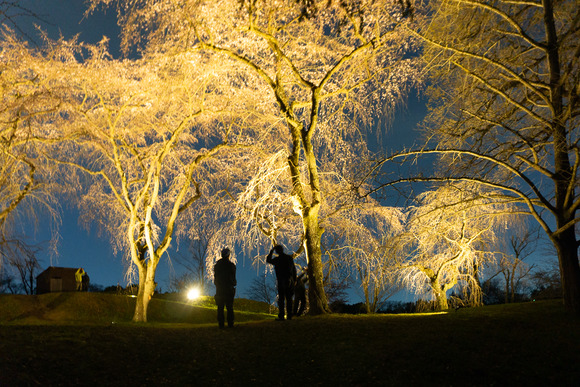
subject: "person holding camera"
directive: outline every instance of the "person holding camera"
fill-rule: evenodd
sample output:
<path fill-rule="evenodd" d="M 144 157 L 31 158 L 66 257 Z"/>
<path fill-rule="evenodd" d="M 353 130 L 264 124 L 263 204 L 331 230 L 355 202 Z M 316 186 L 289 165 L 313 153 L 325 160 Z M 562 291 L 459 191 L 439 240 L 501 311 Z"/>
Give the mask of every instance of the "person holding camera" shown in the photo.
<path fill-rule="evenodd" d="M 306 305 L 306 292 L 307 272 L 307 268 L 303 268 L 301 274 L 297 278 L 294 289 L 294 299 L 293 304 L 294 302 L 293 316 L 301 316 L 304 312 Z"/>
<path fill-rule="evenodd" d="M 289 321 L 292 317 L 293 311 L 293 302 L 294 286 L 296 282 L 297 273 L 293 258 L 291 255 L 284 253 L 284 249 L 281 245 L 277 245 L 272 248 L 267 257 L 266 262 L 272 264 L 274 267 L 277 281 L 278 299 L 278 305 L 279 311 L 277 320 L 283 321 L 286 317 Z M 277 256 L 273 257 L 274 252 L 276 252 Z"/>

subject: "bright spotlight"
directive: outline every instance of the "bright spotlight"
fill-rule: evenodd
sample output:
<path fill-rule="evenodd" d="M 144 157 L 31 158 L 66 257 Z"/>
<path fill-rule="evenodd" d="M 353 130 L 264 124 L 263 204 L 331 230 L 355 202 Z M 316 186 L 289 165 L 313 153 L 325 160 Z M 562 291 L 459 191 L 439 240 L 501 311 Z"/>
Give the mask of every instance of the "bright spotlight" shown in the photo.
<path fill-rule="evenodd" d="M 188 291 L 187 296 L 187 298 L 190 300 L 194 300 L 200 297 L 200 290 L 197 288 L 192 288 Z"/>

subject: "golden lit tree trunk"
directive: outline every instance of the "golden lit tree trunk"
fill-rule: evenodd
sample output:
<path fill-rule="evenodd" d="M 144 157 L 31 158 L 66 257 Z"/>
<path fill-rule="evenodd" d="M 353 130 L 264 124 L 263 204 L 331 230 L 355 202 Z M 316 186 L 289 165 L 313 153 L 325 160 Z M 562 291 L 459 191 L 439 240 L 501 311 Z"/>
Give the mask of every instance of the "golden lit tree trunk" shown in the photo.
<path fill-rule="evenodd" d="M 136 302 L 136 306 L 133 318 L 133 322 L 147 322 L 148 310 L 148 306 L 156 288 L 155 277 L 155 268 L 147 267 L 151 265 L 158 266 L 151 262 L 146 266 L 144 266 L 143 270 L 140 270 L 139 275 L 139 289 Z"/>
<path fill-rule="evenodd" d="M 148 310 L 148 305 L 156 289 L 155 277 L 156 269 L 161 257 L 154 253 L 150 259 L 145 259 L 148 252 L 146 246 L 141 245 L 137 242 L 132 242 L 136 247 L 134 250 L 138 252 L 137 259 L 132 260 L 138 269 L 139 283 L 135 309 L 132 321 L 135 322 L 147 322 Z"/>
<path fill-rule="evenodd" d="M 321 237 L 324 230 L 319 226 L 318 215 L 318 208 L 310 208 L 307 214 L 304 215 L 303 220 L 305 235 L 305 247 L 308 266 L 309 288 L 308 294 L 309 296 L 309 305 L 310 313 L 316 315 L 330 312 L 328 305 L 327 298 L 324 289 L 321 244 Z"/>
<path fill-rule="evenodd" d="M 134 312 L 133 319 L 134 322 L 147 322 L 147 314 L 148 306 L 152 292 L 148 296 L 146 293 L 146 286 L 147 270 L 146 266 L 140 264 L 138 265 L 139 275 L 139 284 L 135 310 Z"/>
<path fill-rule="evenodd" d="M 438 311 L 446 310 L 449 308 L 448 303 L 447 295 L 447 291 L 453 288 L 458 282 L 457 277 L 450 281 L 441 284 L 441 276 L 444 271 L 444 267 L 452 264 L 453 260 L 450 260 L 437 270 L 432 269 L 427 267 L 418 267 L 419 269 L 428 279 L 431 290 L 435 299 L 435 304 L 434 308 Z"/>
<path fill-rule="evenodd" d="M 319 223 L 319 215 L 322 197 L 320 189 L 320 180 L 316 163 L 316 157 L 311 142 L 311 137 L 316 125 L 316 118 L 312 122 L 309 130 L 303 130 L 301 125 L 293 116 L 293 112 L 289 108 L 287 112 L 287 121 L 290 125 L 293 142 L 292 153 L 288 159 L 293 189 L 292 193 L 300 205 L 300 215 L 302 220 L 304 236 L 304 245 L 308 267 L 309 289 L 309 313 L 316 315 L 330 312 L 324 288 L 324 278 L 322 261 L 321 238 L 324 230 Z M 300 167 L 300 154 L 301 148 L 304 152 L 309 176 L 310 196 L 306 195 L 302 187 L 302 181 Z M 281 106 L 290 106 L 285 103 Z"/>
<path fill-rule="evenodd" d="M 322 199 L 316 156 L 311 141 L 312 136 L 316 128 L 320 103 L 318 96 L 318 91 L 314 90 L 313 103 L 311 114 L 311 124 L 308 131 L 301 131 L 305 157 L 308 169 L 311 195 L 310 204 L 304 208 L 302 216 L 305 236 L 305 245 L 308 265 L 309 285 L 309 290 L 310 314 L 321 314 L 330 312 L 324 288 L 323 277 L 321 240 L 324 230 L 319 223 L 319 215 Z"/>
<path fill-rule="evenodd" d="M 136 304 L 132 321 L 135 322 L 147 322 L 147 314 L 149 302 L 154 292 L 155 288 L 154 279 L 155 271 L 149 269 L 150 262 L 145 261 L 147 250 L 146 246 L 139 242 L 134 240 L 132 234 L 128 231 L 128 237 L 131 248 L 132 262 L 137 267 L 139 280 L 138 285 L 138 292 L 136 300 Z"/>
<path fill-rule="evenodd" d="M 435 297 L 435 310 L 440 311 L 449 309 L 445 287 L 442 287 L 437 277 L 432 277 L 434 278 L 430 278 L 432 290 Z"/>

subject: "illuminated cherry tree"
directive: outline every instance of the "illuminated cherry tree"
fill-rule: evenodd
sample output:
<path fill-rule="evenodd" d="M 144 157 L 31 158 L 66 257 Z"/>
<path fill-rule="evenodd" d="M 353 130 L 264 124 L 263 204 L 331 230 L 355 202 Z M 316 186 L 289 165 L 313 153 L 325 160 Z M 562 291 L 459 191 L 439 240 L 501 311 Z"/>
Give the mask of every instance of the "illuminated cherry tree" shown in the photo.
<path fill-rule="evenodd" d="M 212 0 L 200 1 L 145 0 L 138 2 L 122 0 L 92 0 L 93 7 L 117 3 L 123 32 L 123 46 L 128 53 L 135 49 L 170 53 L 199 51 L 219 57 L 225 63 L 233 63 L 255 77 L 266 112 L 274 107 L 288 132 L 277 141 L 284 149 L 288 171 L 284 177 L 288 182 L 294 208 L 301 222 L 304 249 L 308 263 L 310 311 L 315 314 L 329 311 L 323 285 L 321 238 L 325 228 L 320 218 L 325 198 L 321 182 L 319 152 L 325 147 L 346 160 L 358 156 L 352 150 L 335 148 L 333 139 L 355 133 L 365 123 L 369 124 L 376 114 L 392 114 L 392 107 L 400 102 L 417 77 L 413 62 L 413 42 L 399 27 L 410 20 L 411 8 L 398 1 L 298 1 L 292 0 L 266 1 Z"/>
<path fill-rule="evenodd" d="M 423 193 L 417 196 L 417 205 L 410 209 L 408 223 L 399 243 L 404 254 L 399 257 L 399 275 L 407 288 L 421 294 L 427 291 L 431 293 L 435 301 L 436 310 L 448 310 L 447 292 L 459 285 L 469 298 L 469 304 L 477 305 L 481 304 L 481 291 L 478 277 L 483 267 L 491 262 L 495 262 L 495 256 L 501 238 L 497 236 L 510 225 L 510 207 L 499 200 L 493 192 L 483 191 L 476 186 L 463 184 L 442 186 L 436 190 Z"/>
<path fill-rule="evenodd" d="M 427 134 L 429 141 L 422 149 L 397 155 L 390 159 L 414 155 L 440 155 L 444 166 L 450 167 L 437 177 L 468 180 L 502 190 L 505 201 L 521 203 L 520 211 L 525 211 L 540 225 L 554 246 L 559 260 L 564 303 L 569 312 L 580 313 L 580 270 L 576 229 L 579 218 L 578 177 L 580 161 L 578 144 L 580 123 L 579 72 L 580 9 L 576 0 L 488 1 L 462 0 L 431 1 L 433 13 L 427 24 L 413 32 L 425 42 L 425 58 L 433 77 L 432 99 L 434 108 L 429 118 Z M 425 180 L 428 176 L 422 175 L 413 180 Z"/>
<path fill-rule="evenodd" d="M 397 257 L 401 254 L 398 237 L 404 230 L 406 216 L 400 208 L 381 206 L 378 202 L 372 203 L 360 203 L 345 210 L 332 219 L 332 227 L 334 232 L 339 234 L 342 243 L 336 248 L 335 254 L 340 256 L 339 260 L 347 262 L 350 270 L 359 279 L 367 313 L 373 313 L 378 311 L 382 304 L 401 289 L 398 277 Z"/>
<path fill-rule="evenodd" d="M 251 115 L 232 117 L 226 113 L 232 97 L 240 107 L 240 96 L 233 92 L 225 95 L 219 86 L 225 83 L 231 92 L 231 78 L 237 75 L 221 65 L 218 72 L 214 63 L 201 55 L 189 52 L 179 56 L 145 57 L 139 60 L 113 60 L 108 56 L 105 40 L 96 46 L 80 45 L 75 42 L 49 42 L 52 46 L 37 57 L 45 71 L 38 76 L 46 81 L 59 99 L 58 109 L 39 123 L 50 160 L 62 166 L 59 178 L 67 183 L 72 198 L 80 197 L 81 220 L 90 225 L 97 224 L 100 231 L 109 236 L 115 249 L 126 253 L 139 278 L 139 291 L 133 321 L 147 321 L 147 306 L 156 288 L 155 275 L 157 266 L 170 247 L 178 226 L 178 219 L 203 195 L 211 195 L 211 184 L 203 185 L 214 176 L 231 172 L 227 167 L 243 159 L 238 153 L 251 146 L 256 136 L 252 131 Z M 247 105 L 252 99 L 242 98 Z"/>
<path fill-rule="evenodd" d="M 43 71 L 42 66 L 31 65 L 36 61 L 35 56 L 29 52 L 25 46 L 16 39 L 11 31 L 4 31 L 0 43 L 0 202 L 0 250 L 11 240 L 15 241 L 15 235 L 19 224 L 34 224 L 34 220 L 40 211 L 45 212 L 56 226 L 59 221 L 58 204 L 53 195 L 57 189 L 56 184 L 50 177 L 54 170 L 42 156 L 42 144 L 38 142 L 37 123 L 57 109 L 59 102 L 54 96 L 50 87 L 38 74 Z M 3 261 L 0 254 L 0 268 Z"/>

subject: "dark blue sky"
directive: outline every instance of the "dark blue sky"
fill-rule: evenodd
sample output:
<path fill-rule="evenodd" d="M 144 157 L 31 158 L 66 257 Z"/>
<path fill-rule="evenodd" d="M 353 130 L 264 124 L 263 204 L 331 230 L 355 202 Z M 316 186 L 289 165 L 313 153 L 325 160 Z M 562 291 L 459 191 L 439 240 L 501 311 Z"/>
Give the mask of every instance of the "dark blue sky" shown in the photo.
<path fill-rule="evenodd" d="M 79 40 L 91 43 L 99 42 L 104 35 L 110 38 L 110 49 L 113 55 L 117 56 L 119 51 L 118 29 L 114 13 L 111 9 L 107 13 L 99 12 L 84 18 L 85 5 L 83 0 L 20 0 L 19 4 L 35 12 L 42 20 L 37 20 L 30 17 L 23 17 L 17 20 L 21 28 L 25 30 L 28 37 L 40 43 L 37 33 L 31 23 L 38 23 L 54 40 L 61 35 L 68 40 L 79 33 Z M 90 276 L 92 283 L 107 286 L 119 284 L 124 286 L 127 282 L 125 278 L 125 266 L 120 256 L 114 256 L 107 240 L 91 234 L 79 226 L 77 220 L 78 214 L 75 210 L 67 209 L 64 214 L 60 234 L 59 257 L 51 257 L 46 252 L 39 255 L 43 269 L 49 266 L 78 267 L 82 266 Z M 383 140 L 384 144 L 389 144 L 389 150 L 412 146 L 414 136 L 412 129 L 425 113 L 425 106 L 415 98 L 409 101 L 409 108 L 399 113 L 395 122 Z M 252 281 L 258 274 L 249 261 L 240 261 L 238 265 L 238 296 L 245 296 Z M 156 279 L 162 291 L 168 290 L 170 273 L 179 276 L 185 270 L 176 263 L 171 265 L 165 256 L 158 268 Z M 50 239 L 49 224 L 40 224 L 41 231 L 32 237 L 38 242 Z M 349 294 L 349 302 L 353 303 L 361 301 L 361 292 L 354 288 Z M 182 242 L 178 252 L 174 247 L 172 257 L 178 254 L 187 255 L 187 243 Z"/>
<path fill-rule="evenodd" d="M 40 42 L 38 32 L 34 30 L 33 24 L 38 24 L 51 38 L 55 39 L 62 35 L 68 40 L 79 33 L 79 40 L 90 43 L 98 43 L 104 35 L 111 39 L 110 48 L 112 53 L 119 54 L 119 28 L 116 23 L 115 13 L 111 10 L 97 12 L 85 18 L 83 14 L 87 8 L 83 0 L 19 0 L 18 4 L 34 13 L 38 18 L 27 16 L 21 16 L 17 18 L 19 26 L 27 33 L 28 37 L 38 43 Z"/>

